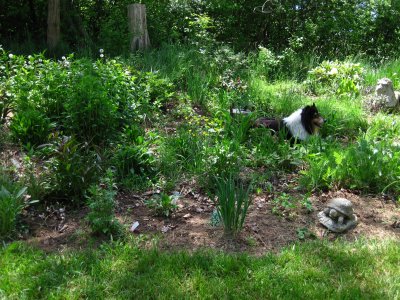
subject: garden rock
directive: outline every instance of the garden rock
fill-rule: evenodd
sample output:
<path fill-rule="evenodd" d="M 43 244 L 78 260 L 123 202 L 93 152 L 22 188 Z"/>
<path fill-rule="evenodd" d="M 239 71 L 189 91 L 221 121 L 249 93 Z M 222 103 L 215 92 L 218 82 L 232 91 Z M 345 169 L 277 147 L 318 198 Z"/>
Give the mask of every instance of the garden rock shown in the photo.
<path fill-rule="evenodd" d="M 394 91 L 392 81 L 388 78 L 383 78 L 378 80 L 377 85 L 375 91 L 376 96 L 379 97 L 384 97 L 386 101 L 385 102 L 386 107 L 388 108 L 392 108 L 398 105 L 400 96 L 400 93 Z"/>
<path fill-rule="evenodd" d="M 334 198 L 328 203 L 326 208 L 318 214 L 319 222 L 333 232 L 344 232 L 356 226 L 357 224 L 357 217 L 354 213 L 351 201 L 344 198 Z"/>

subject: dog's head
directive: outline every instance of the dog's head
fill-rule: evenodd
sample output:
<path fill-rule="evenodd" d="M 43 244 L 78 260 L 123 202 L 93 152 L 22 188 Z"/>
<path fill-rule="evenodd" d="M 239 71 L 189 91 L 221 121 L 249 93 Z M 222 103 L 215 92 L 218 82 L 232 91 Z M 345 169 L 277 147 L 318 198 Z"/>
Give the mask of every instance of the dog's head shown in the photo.
<path fill-rule="evenodd" d="M 309 105 L 303 108 L 301 115 L 301 120 L 303 125 L 310 134 L 316 134 L 323 125 L 325 121 L 319 113 L 317 108 L 313 102 L 313 105 Z"/>

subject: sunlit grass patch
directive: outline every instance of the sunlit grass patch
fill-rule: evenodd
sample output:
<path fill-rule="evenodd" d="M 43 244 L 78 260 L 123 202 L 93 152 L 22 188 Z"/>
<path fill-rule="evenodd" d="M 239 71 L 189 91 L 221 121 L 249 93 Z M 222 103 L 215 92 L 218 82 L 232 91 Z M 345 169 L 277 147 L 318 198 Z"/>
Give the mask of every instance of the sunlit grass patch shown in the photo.
<path fill-rule="evenodd" d="M 360 240 L 355 243 L 318 241 L 291 246 L 278 254 L 268 254 L 257 258 L 242 254 L 225 254 L 211 251 L 189 252 L 161 252 L 157 250 L 141 250 L 135 240 L 102 246 L 97 249 L 67 252 L 63 254 L 46 254 L 18 243 L 9 245 L 0 251 L 1 262 L 0 295 L 9 299 L 38 299 L 51 298 L 55 299 L 98 298 L 156 298 L 160 299 L 183 298 L 219 298 L 229 292 L 230 297 L 243 299 L 262 298 L 310 297 L 314 299 L 339 298 L 366 298 L 393 299 L 397 297 L 400 286 L 398 279 L 400 258 L 398 241 L 374 241 Z"/>

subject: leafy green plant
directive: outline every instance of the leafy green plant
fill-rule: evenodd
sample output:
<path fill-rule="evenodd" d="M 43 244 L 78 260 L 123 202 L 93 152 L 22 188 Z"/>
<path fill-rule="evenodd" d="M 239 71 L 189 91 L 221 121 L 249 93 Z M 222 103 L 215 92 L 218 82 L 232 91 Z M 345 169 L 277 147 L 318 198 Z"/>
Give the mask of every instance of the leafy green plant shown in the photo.
<path fill-rule="evenodd" d="M 145 202 L 146 206 L 148 207 L 156 213 L 154 214 L 161 216 L 170 217 L 173 212 L 177 209 L 177 204 L 176 204 L 179 197 L 178 195 L 169 195 L 162 193 L 157 195 L 146 201 Z"/>
<path fill-rule="evenodd" d="M 50 197 L 57 199 L 67 200 L 76 205 L 80 205 L 84 195 L 85 190 L 92 184 L 96 182 L 102 166 L 102 158 L 98 153 L 90 149 L 87 144 L 79 143 L 74 137 L 62 136 L 58 136 L 53 143 L 50 153 L 51 157 L 46 162 L 46 167 L 51 171 L 47 176 L 47 180 L 50 184 L 51 188 Z"/>
<path fill-rule="evenodd" d="M 384 139 L 368 133 L 359 137 L 355 144 L 351 144 L 345 148 L 337 146 L 326 149 L 324 153 L 313 153 L 308 156 L 309 169 L 302 171 L 300 182 L 302 185 L 311 189 L 325 189 L 335 187 L 343 187 L 373 192 L 381 192 L 385 187 L 388 192 L 399 192 L 398 185 L 389 185 L 399 179 L 400 173 L 400 157 L 399 146 L 395 139 L 391 138 L 389 132 Z"/>
<path fill-rule="evenodd" d="M 115 199 L 116 192 L 113 180 L 115 179 L 112 171 L 108 169 L 105 177 L 101 178 L 100 184 L 94 184 L 89 187 L 87 196 L 87 201 L 89 209 L 89 212 L 86 218 L 93 233 L 97 234 L 114 235 L 119 235 L 122 229 L 121 225 L 115 217 L 114 209 L 115 209 Z"/>
<path fill-rule="evenodd" d="M 48 141 L 48 137 L 55 125 L 54 123 L 51 123 L 50 119 L 40 112 L 33 109 L 28 109 L 26 110 L 19 110 L 16 114 L 12 119 L 10 126 L 11 135 L 17 140 L 21 142 L 25 146 L 37 146 L 45 143 Z"/>
<path fill-rule="evenodd" d="M 71 93 L 68 101 L 64 104 L 65 110 L 64 120 L 66 133 L 75 135 L 79 141 L 86 142 L 90 144 L 99 145 L 107 144 L 112 139 L 116 132 L 119 121 L 117 112 L 118 108 L 116 101 L 109 97 L 106 86 L 102 85 L 99 74 L 95 72 L 91 64 L 86 64 L 86 69 L 82 76 L 77 76 L 74 78 L 75 86 Z"/>
<path fill-rule="evenodd" d="M 24 198 L 27 188 L 25 187 L 15 192 L 11 192 L 1 185 L 0 194 L 0 238 L 6 238 L 12 234 L 15 230 L 17 218 L 25 206 Z"/>
<path fill-rule="evenodd" d="M 296 230 L 297 236 L 299 239 L 300 240 L 311 239 L 315 239 L 316 237 L 315 233 L 311 231 L 306 227 L 302 227 L 304 228 L 299 228 Z"/>
<path fill-rule="evenodd" d="M 115 169 L 117 181 L 122 184 L 125 188 L 139 187 L 147 182 L 151 182 L 154 178 L 156 174 L 155 158 L 154 155 L 150 149 L 149 143 L 145 141 L 144 136 L 137 134 L 143 134 L 145 133 L 133 132 L 129 128 L 124 131 L 122 142 L 118 144 L 111 159 L 111 163 Z"/>
<path fill-rule="evenodd" d="M 308 84 L 314 92 L 322 91 L 327 89 L 333 93 L 340 94 L 346 94 L 346 93 L 358 95 L 364 78 L 364 68 L 358 63 L 331 61 L 324 61 L 317 67 L 309 71 L 309 76 L 307 82 Z"/>
<path fill-rule="evenodd" d="M 292 216 L 292 212 L 297 206 L 297 204 L 298 200 L 292 196 L 288 194 L 284 193 L 281 193 L 281 194 L 273 199 L 272 204 L 272 213 L 279 216 L 285 216 L 290 217 Z"/>
<path fill-rule="evenodd" d="M 35 200 L 27 201 L 26 198 L 27 187 L 22 187 L 17 183 L 13 182 L 6 173 L 6 171 L 0 167 L 0 239 L 5 239 L 11 237 L 14 232 L 15 232 L 18 218 L 24 208 L 33 203 L 38 202 Z"/>
<path fill-rule="evenodd" d="M 0 85 L 0 124 L 4 124 L 9 114 L 12 110 L 13 102 L 10 96 L 8 95 L 7 95 L 6 91 L 3 91 L 3 89 Z"/>
<path fill-rule="evenodd" d="M 222 221 L 224 228 L 225 234 L 235 236 L 241 231 L 247 214 L 248 209 L 252 202 L 252 201 L 249 195 L 251 189 L 250 186 L 246 187 L 231 176 L 224 178 L 216 178 L 216 188 L 214 201 L 219 217 Z"/>

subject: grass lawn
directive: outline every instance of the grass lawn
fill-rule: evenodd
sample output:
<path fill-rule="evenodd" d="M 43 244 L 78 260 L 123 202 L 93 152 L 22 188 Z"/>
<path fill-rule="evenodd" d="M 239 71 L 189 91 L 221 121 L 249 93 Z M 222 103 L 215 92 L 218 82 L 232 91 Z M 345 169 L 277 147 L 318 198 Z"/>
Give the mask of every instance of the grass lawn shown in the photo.
<path fill-rule="evenodd" d="M 398 241 L 377 242 L 360 240 L 354 243 L 340 241 L 332 242 L 310 242 L 291 246 L 278 254 L 268 254 L 262 257 L 251 257 L 244 254 L 239 255 L 205 251 L 192 253 L 184 252 L 159 252 L 156 248 L 144 250 L 137 238 L 128 241 L 105 244 L 96 249 L 47 254 L 41 251 L 30 248 L 22 243 L 16 242 L 4 247 L 0 250 L 0 297 L 7 299 L 98 299 L 102 298 L 121 299 L 265 299 L 398 299 L 400 295 L 400 254 Z"/>

